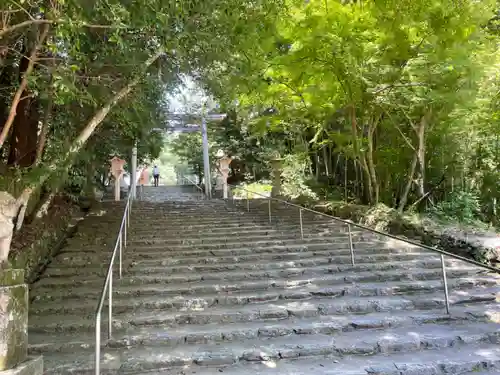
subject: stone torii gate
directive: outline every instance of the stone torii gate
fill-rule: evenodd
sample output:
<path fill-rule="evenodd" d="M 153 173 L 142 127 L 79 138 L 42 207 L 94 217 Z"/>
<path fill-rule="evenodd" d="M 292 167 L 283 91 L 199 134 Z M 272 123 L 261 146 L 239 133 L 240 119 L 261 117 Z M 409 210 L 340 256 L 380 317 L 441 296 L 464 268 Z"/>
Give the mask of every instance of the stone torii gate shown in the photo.
<path fill-rule="evenodd" d="M 176 113 L 167 113 L 167 123 L 165 128 L 156 128 L 151 131 L 167 131 L 183 133 L 192 132 L 197 132 L 201 130 L 202 134 L 203 148 L 204 172 L 205 180 L 205 192 L 207 197 L 211 199 L 211 179 L 209 153 L 207 129 L 207 120 L 212 121 L 220 121 L 226 117 L 226 114 L 204 113 L 199 115 Z M 131 181 L 136 181 L 136 171 L 133 165 L 137 165 L 137 145 L 135 145 L 132 154 L 132 170 Z M 133 184 L 132 196 L 135 200 L 135 184 Z"/>

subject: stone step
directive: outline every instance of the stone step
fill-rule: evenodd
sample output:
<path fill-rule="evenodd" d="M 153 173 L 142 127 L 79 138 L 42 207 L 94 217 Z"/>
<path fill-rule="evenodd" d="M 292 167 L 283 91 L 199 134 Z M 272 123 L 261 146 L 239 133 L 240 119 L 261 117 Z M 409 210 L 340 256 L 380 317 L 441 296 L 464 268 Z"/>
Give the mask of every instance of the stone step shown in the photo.
<path fill-rule="evenodd" d="M 67 286 L 67 287 L 89 285 L 103 282 L 103 278 L 107 271 L 107 267 L 94 267 L 86 266 L 82 270 L 82 266 L 69 268 L 64 272 L 62 266 L 58 266 L 62 268 L 49 268 L 44 276 L 34 284 L 34 288 L 42 287 Z M 356 265 L 354 270 L 363 269 L 370 269 L 370 265 L 374 265 L 377 261 L 383 266 L 385 262 L 391 262 L 395 265 L 399 262 L 413 261 L 417 262 L 420 254 L 408 253 L 401 254 L 388 254 L 365 256 L 358 260 L 365 263 L 359 263 L 359 269 Z M 150 272 L 125 278 L 123 282 L 126 283 L 129 279 L 131 284 L 142 283 L 140 279 L 149 277 L 151 281 L 147 281 L 144 283 L 155 283 L 162 282 L 166 272 L 162 271 L 160 275 L 152 268 Z M 319 254 L 307 253 L 282 254 L 284 255 L 269 254 L 261 257 L 267 258 L 271 261 L 287 259 L 293 260 L 308 259 L 314 260 Z M 203 259 L 201 258 L 187 258 L 179 259 L 178 262 L 172 262 L 167 260 L 162 262 L 171 265 L 181 265 L 190 264 L 189 259 L 195 259 L 198 263 L 191 264 L 220 264 L 219 261 L 230 261 L 230 257 L 226 258 Z M 343 256 L 330 256 L 330 261 L 340 270 L 352 267 L 350 264 L 350 255 Z M 186 280 L 192 279 L 193 275 L 186 275 Z M 238 258 L 249 260 L 250 257 L 237 257 Z M 328 255 L 329 251 L 325 251 L 320 254 Z M 124 266 L 124 275 L 127 271 Z M 435 257 L 428 259 L 435 260 Z M 117 269 L 115 263 L 115 273 Z"/>
<path fill-rule="evenodd" d="M 481 344 L 433 350 L 420 351 L 417 356 L 413 353 L 393 353 L 389 355 L 366 356 L 362 360 L 357 358 L 340 358 L 336 356 L 328 356 L 308 358 L 300 357 L 294 360 L 264 361 L 238 364 L 228 367 L 187 367 L 182 370 L 181 375 L 220 375 L 221 372 L 228 375 L 310 375 L 365 375 L 369 374 L 378 375 L 445 375 L 496 374 L 500 372 L 499 368 L 500 356 L 499 350 L 487 344 Z M 146 374 L 151 375 L 179 375 L 179 369 L 165 369 L 148 372 L 127 372 L 128 375 Z"/>
<path fill-rule="evenodd" d="M 300 224 L 288 223 L 280 225 L 266 225 L 262 224 L 243 224 L 236 226 L 226 226 L 186 225 L 177 227 L 161 226 L 143 226 L 145 227 L 131 226 L 128 230 L 132 237 L 139 236 L 161 234 L 166 237 L 176 236 L 179 235 L 185 237 L 204 237 L 209 235 L 213 236 L 218 233 L 226 235 L 238 234 L 247 232 L 249 233 L 259 231 L 285 233 L 291 234 L 300 233 Z M 328 224 L 317 225 L 313 224 L 309 225 L 305 224 L 302 226 L 304 235 L 317 235 L 325 233 L 336 233 L 347 234 L 348 230 L 346 228 Z M 377 236 L 366 231 L 352 229 L 351 234 L 363 234 L 367 236 Z"/>
<path fill-rule="evenodd" d="M 232 292 L 246 290 L 263 290 L 283 286 L 288 288 L 312 284 L 317 285 L 327 284 L 332 285 L 369 282 L 402 281 L 409 280 L 422 281 L 426 280 L 441 279 L 442 273 L 439 262 L 434 268 L 390 269 L 377 272 L 371 271 L 361 271 L 354 273 L 350 270 L 343 272 L 337 272 L 337 267 L 312 267 L 300 269 L 279 269 L 273 272 L 267 271 L 253 272 L 249 274 L 240 272 L 219 272 L 204 274 L 195 272 L 173 276 L 167 272 L 162 274 L 160 269 L 156 278 L 156 283 L 145 284 L 143 279 L 135 281 L 133 277 L 115 281 L 115 296 L 122 297 L 155 295 L 159 296 L 174 295 L 193 295 L 197 293 L 222 292 Z M 61 298 L 90 298 L 100 296 L 100 288 L 72 288 L 57 292 L 52 290 L 35 290 L 31 293 L 33 300 L 42 301 L 52 301 Z M 474 267 L 454 267 L 447 270 L 448 278 L 472 278 Z M 500 281 L 500 279 L 491 276 L 475 277 L 483 282 L 489 281 L 493 285 Z M 138 277 L 144 278 L 144 273 Z"/>
<path fill-rule="evenodd" d="M 237 212 L 233 213 L 225 212 L 214 212 L 209 215 L 201 215 L 197 212 L 189 215 L 184 215 L 177 213 L 173 213 L 169 215 L 150 215 L 141 218 L 132 214 L 131 217 L 131 223 L 135 226 L 147 225 L 154 223 L 154 225 L 173 225 L 173 226 L 210 224 L 221 225 L 227 224 L 231 225 L 241 223 L 260 223 L 269 224 L 269 219 L 265 217 L 254 216 L 246 212 Z"/>
<path fill-rule="evenodd" d="M 289 228 L 296 229 L 300 229 L 300 224 L 298 220 L 296 222 L 292 220 L 285 222 L 274 222 L 270 223 L 265 220 L 245 222 L 232 222 L 228 224 L 220 225 L 216 223 L 212 225 L 198 224 L 186 220 L 183 224 L 176 226 L 171 226 L 169 222 L 165 223 L 150 222 L 149 225 L 144 224 L 140 225 L 132 221 L 129 229 L 131 233 L 150 231 L 162 231 L 166 234 L 187 232 L 199 230 L 205 231 L 210 230 L 222 231 L 237 230 L 244 228 L 256 228 L 279 229 L 285 230 Z M 338 224 L 330 221 L 322 223 L 312 222 L 311 223 L 304 221 L 303 224 L 303 228 L 310 230 L 314 228 L 338 230 L 344 232 L 348 231 L 347 226 Z M 366 231 L 354 228 L 353 226 L 352 231 Z M 96 230 L 100 229 L 96 225 Z"/>
<path fill-rule="evenodd" d="M 441 267 L 441 260 L 436 256 L 420 257 L 421 253 L 403 252 L 398 253 L 394 250 L 373 253 L 364 257 L 357 257 L 357 262 L 352 267 L 350 252 L 346 250 L 337 250 L 334 254 L 329 251 L 285 253 L 284 255 L 264 254 L 247 255 L 238 257 L 184 258 L 182 262 L 176 258 L 173 265 L 171 259 L 160 256 L 154 259 L 144 259 L 131 261 L 130 273 L 138 274 L 137 270 L 151 269 L 153 267 L 159 267 L 168 274 L 193 272 L 200 273 L 227 271 L 271 271 L 282 269 L 299 269 L 307 267 L 328 266 L 329 272 L 333 273 L 345 271 L 375 271 L 402 268 L 407 269 L 423 267 L 428 267 L 432 268 Z M 465 263 L 451 259 L 444 259 L 447 266 L 461 265 Z M 390 255 L 404 255 L 398 260 Z M 185 259 L 192 259 L 192 262 Z"/>
<path fill-rule="evenodd" d="M 159 231 L 164 230 L 170 233 L 174 232 L 191 231 L 199 229 L 215 229 L 219 230 L 246 227 L 260 227 L 272 229 L 293 228 L 300 231 L 300 224 L 298 220 L 276 221 L 270 222 L 264 219 L 256 220 L 243 219 L 224 222 L 215 220 L 210 222 L 198 222 L 187 218 L 176 222 L 168 220 L 151 223 L 131 221 L 129 228 L 132 233 L 146 231 L 144 230 L 155 231 Z M 330 222 L 313 222 L 303 221 L 304 232 L 316 228 L 327 229 L 348 232 L 347 225 Z M 369 231 L 352 227 L 351 231 L 359 231 L 369 233 Z M 112 227 L 118 228 L 118 225 Z"/>
<path fill-rule="evenodd" d="M 222 201 L 156 204 L 134 202 L 128 234 L 128 245 L 123 252 L 124 279 L 119 280 L 115 264 L 113 296 L 113 340 L 107 341 L 107 296 L 102 311 L 102 355 L 106 362 L 102 374 L 155 374 L 159 375 L 202 374 L 321 374 L 367 374 L 412 375 L 465 374 L 474 370 L 492 370 L 497 360 L 500 333 L 499 279 L 465 263 L 447 258 L 451 316 L 446 315 L 439 254 L 351 227 L 356 264 L 352 266 L 346 225 L 328 218 L 303 212 L 303 230 L 305 238 L 301 240 L 298 210 L 273 204 L 271 224 L 267 214 L 267 201 L 253 200 L 248 214 L 244 200 L 237 207 Z M 44 353 L 47 374 L 94 374 L 95 311 L 124 208 L 103 208 L 104 216 L 95 216 L 82 222 L 76 235 L 68 241 L 64 251 L 49 267 L 46 276 L 33 286 L 30 314 L 30 353 Z M 160 188 L 151 190 L 152 199 L 164 199 Z M 453 358 L 453 366 L 446 363 L 447 357 Z"/>
<path fill-rule="evenodd" d="M 185 216 L 178 215 L 155 217 L 150 217 L 142 219 L 131 216 L 130 225 L 135 228 L 151 225 L 155 227 L 176 228 L 190 228 L 196 226 L 214 226 L 223 227 L 247 225 L 276 225 L 294 223 L 299 224 L 300 220 L 300 216 L 295 217 L 281 218 L 279 217 L 271 218 L 271 223 L 268 217 L 257 216 L 244 212 L 242 213 L 230 216 L 225 213 L 215 213 L 209 216 L 202 217 L 185 215 Z M 303 218 L 303 224 L 310 225 L 332 225 L 347 228 L 347 224 L 330 218 Z"/>
<path fill-rule="evenodd" d="M 227 228 L 193 230 L 189 231 L 185 230 L 171 231 L 166 228 L 156 230 L 146 227 L 143 229 L 136 228 L 129 232 L 131 238 L 140 238 L 152 236 L 155 237 L 159 237 L 180 236 L 184 238 L 221 238 L 221 236 L 246 234 L 247 235 L 265 235 L 284 234 L 288 234 L 287 229 L 255 226 L 249 226 L 245 227 Z"/>
<path fill-rule="evenodd" d="M 126 299 L 117 298 L 113 302 L 113 310 L 117 315 L 131 312 L 166 311 L 192 311 L 203 310 L 210 311 L 211 308 L 219 306 L 249 306 L 266 302 L 280 303 L 282 301 L 293 301 L 308 300 L 314 298 L 329 298 L 340 305 L 345 297 L 404 296 L 409 299 L 421 299 L 443 290 L 442 282 L 438 280 L 428 280 L 426 281 L 404 281 L 394 282 L 353 284 L 349 286 L 343 285 L 323 286 L 326 284 L 308 284 L 295 288 L 282 285 L 271 286 L 269 290 L 228 292 L 211 294 L 207 293 L 194 296 L 159 296 L 158 292 L 154 297 L 130 297 Z M 471 299 L 479 299 L 487 301 L 494 301 L 500 291 L 500 286 L 492 286 L 492 279 L 450 278 L 448 284 L 450 293 L 461 299 L 460 294 L 470 294 Z M 73 301 L 69 304 L 62 304 L 58 301 L 34 303 L 30 306 L 30 313 L 35 315 L 72 314 L 76 312 L 88 315 L 96 309 L 98 299 L 88 299 L 79 301 Z M 476 295 L 471 292 L 478 292 L 479 288 L 481 292 Z M 434 304 L 430 299 L 429 303 Z"/>
<path fill-rule="evenodd" d="M 191 324 L 178 327 L 151 326 L 135 327 L 114 331 L 112 340 L 108 340 L 105 333 L 102 338 L 102 347 L 121 348 L 143 346 L 162 346 L 173 347 L 183 344 L 215 344 L 237 340 L 243 340 L 294 335 L 302 335 L 325 334 L 337 336 L 347 332 L 360 331 L 370 334 L 375 330 L 405 327 L 408 331 L 417 326 L 428 324 L 455 324 L 458 328 L 462 324 L 472 325 L 480 322 L 486 323 L 490 320 L 486 315 L 476 316 L 470 313 L 458 313 L 451 316 L 441 312 L 396 311 L 389 315 L 385 313 L 374 313 L 367 316 L 354 315 L 336 316 L 319 316 L 312 318 L 276 320 L 266 320 L 259 322 L 231 323 L 223 325 L 215 324 Z M 41 354 L 52 351 L 63 352 L 72 352 L 76 350 L 92 350 L 95 343 L 95 334 L 91 332 L 81 332 L 77 335 L 65 333 L 40 334 L 35 332 L 29 334 L 30 341 L 29 350 L 31 354 Z M 488 324 L 494 332 L 500 329 L 498 325 L 492 323 Z"/>
<path fill-rule="evenodd" d="M 305 261 L 289 262 L 251 263 L 229 263 L 218 265 L 182 266 L 172 267 L 143 265 L 142 263 L 129 269 L 123 269 L 125 277 L 117 283 L 121 285 L 131 285 L 185 283 L 217 281 L 242 281 L 261 280 L 277 278 L 329 274 L 333 275 L 338 282 L 353 282 L 371 279 L 376 280 L 393 278 L 397 274 L 409 274 L 405 277 L 412 277 L 417 279 L 428 273 L 441 273 L 441 262 L 438 258 L 415 262 L 368 263 L 348 264 L 350 257 L 346 257 L 346 264 L 342 265 L 338 262 L 332 263 L 330 257 L 309 259 Z M 488 274 L 476 267 L 449 259 L 446 263 L 449 270 L 453 272 L 464 272 L 471 276 L 479 276 Z M 66 280 L 68 287 L 73 290 L 80 285 L 91 285 L 97 282 L 103 283 L 104 269 L 101 276 L 93 279 L 94 283 L 87 279 L 85 283 L 76 282 L 73 278 Z M 38 290 L 43 288 L 43 284 L 37 283 L 32 294 L 39 295 Z M 54 284 L 48 284 L 52 287 L 48 291 L 55 292 L 52 288 Z M 42 290 L 41 294 L 45 294 L 46 290 Z"/>
<path fill-rule="evenodd" d="M 173 252 L 168 250 L 162 251 L 139 251 L 129 248 L 123 250 L 122 258 L 123 270 L 132 267 L 130 273 L 135 273 L 134 269 L 144 268 L 152 270 L 159 267 L 186 265 L 210 265 L 215 266 L 222 263 L 234 264 L 233 268 L 237 267 L 238 262 L 253 261 L 258 264 L 264 261 L 291 261 L 329 257 L 329 263 L 338 264 L 352 263 L 351 254 L 348 244 L 340 248 L 336 243 L 331 246 L 283 247 L 278 246 L 250 249 L 218 249 L 210 251 L 204 250 Z M 45 273 L 43 277 L 53 277 L 69 275 L 100 274 L 107 269 L 112 253 L 109 251 L 101 253 L 85 253 L 77 255 L 65 253 L 58 255 Z M 354 248 L 354 258 L 356 263 L 366 263 L 378 261 L 393 261 L 406 260 L 410 258 L 416 261 L 426 259 L 435 260 L 437 257 L 424 251 L 410 251 L 390 248 L 386 249 L 380 248 L 371 250 L 367 248 Z"/>
<path fill-rule="evenodd" d="M 324 362 L 327 355 L 334 364 L 329 366 L 330 374 L 336 374 L 340 363 L 357 364 L 358 368 L 366 366 L 364 371 L 375 374 L 415 374 L 418 367 L 428 374 L 436 374 L 435 369 L 443 369 L 441 373 L 456 374 L 486 367 L 493 368 L 500 366 L 500 350 L 496 344 L 497 335 L 482 331 L 477 333 L 464 327 L 457 332 L 449 332 L 443 327 L 435 327 L 441 329 L 437 333 L 429 327 L 419 327 L 411 332 L 394 330 L 392 335 L 372 335 L 368 338 L 361 334 L 351 334 L 337 339 L 327 335 L 302 336 L 299 341 L 294 336 L 274 338 L 263 340 L 250 340 L 244 343 L 234 342 L 229 345 L 211 346 L 203 345 L 172 350 L 165 348 L 131 349 L 120 351 L 109 349 L 102 353 L 102 366 L 108 373 L 143 374 L 149 371 L 168 371 L 174 375 L 173 369 L 185 374 L 183 368 L 198 374 L 215 368 L 229 374 L 238 369 L 260 364 L 275 369 L 282 364 L 289 366 L 295 362 L 289 360 L 305 357 L 316 357 Z M 91 354 L 74 355 L 69 353 L 63 363 L 60 358 L 55 364 L 50 356 L 45 357 L 46 368 L 50 369 L 50 374 L 68 374 L 77 366 L 80 374 L 90 374 L 94 367 Z M 283 372 L 291 375 L 298 372 Z M 367 361 L 367 357 L 371 359 L 371 363 Z"/>
<path fill-rule="evenodd" d="M 354 314 L 368 317 L 374 313 L 381 312 L 390 315 L 404 311 L 415 313 L 423 311 L 434 312 L 444 312 L 444 302 L 443 293 L 434 293 L 421 298 L 410 299 L 403 297 L 381 296 L 377 298 L 363 297 L 345 297 L 340 302 L 327 298 L 316 298 L 305 301 L 286 301 L 278 303 L 264 303 L 258 306 L 254 305 L 241 306 L 237 308 L 220 306 L 204 311 L 169 312 L 159 311 L 144 313 L 136 313 L 121 315 L 113 315 L 113 323 L 114 331 L 124 330 L 133 327 L 161 326 L 176 327 L 188 325 L 244 323 L 274 320 L 313 318 L 324 316 Z M 30 316 L 30 332 L 35 333 L 66 332 L 70 333 L 95 332 L 95 314 L 69 314 L 58 316 Z M 469 314 L 477 318 L 486 319 L 500 323 L 500 307 L 495 301 L 488 303 L 488 300 L 492 301 L 491 294 L 484 294 L 478 289 L 466 296 L 454 292 L 451 299 L 451 316 Z M 103 324 L 106 323 L 106 312 L 103 311 Z"/>
<path fill-rule="evenodd" d="M 45 272 L 41 279 L 53 278 L 65 278 L 70 277 L 74 280 L 75 284 L 79 283 L 78 277 L 105 276 L 109 265 L 109 257 L 103 258 L 100 266 L 95 266 L 96 262 L 94 260 L 87 262 L 78 260 L 74 263 L 69 262 L 66 267 L 59 261 L 52 264 Z M 166 274 L 162 263 L 168 266 L 194 264 L 217 264 L 220 259 L 228 259 L 226 257 L 209 259 L 207 263 L 203 261 L 207 258 L 191 257 L 183 257 L 178 259 L 168 259 L 161 261 L 160 265 L 139 264 L 138 266 L 133 260 L 122 262 L 122 271 L 124 275 L 133 276 Z M 421 253 L 399 253 L 396 251 L 381 251 L 371 254 L 359 250 L 355 255 L 356 262 L 361 262 L 366 263 L 378 261 L 385 262 L 394 262 L 411 260 L 418 261 L 419 257 L 423 259 Z M 330 258 L 330 263 L 337 265 L 347 265 L 351 264 L 351 257 L 349 251 L 324 250 L 315 252 L 312 259 L 316 259 L 316 257 L 326 256 Z M 309 254 L 305 253 L 270 253 L 265 257 L 271 261 L 307 259 Z M 116 260 L 114 267 L 115 273 L 118 269 L 118 260 Z M 186 276 L 185 280 L 189 281 L 193 277 L 192 276 Z M 194 263 L 189 263 L 189 259 L 196 259 Z M 437 259 L 432 254 L 429 259 Z"/>
<path fill-rule="evenodd" d="M 252 212 L 248 212 L 246 210 L 233 210 L 219 209 L 218 208 L 205 210 L 196 209 L 188 210 L 172 210 L 144 213 L 132 212 L 130 216 L 133 223 L 164 221 L 180 222 L 182 218 L 194 222 L 219 221 L 217 220 L 227 221 L 244 219 L 245 220 L 253 220 L 269 222 L 269 215 L 266 208 L 265 213 L 256 211 Z M 322 215 L 307 214 L 304 210 L 302 217 L 303 221 L 315 222 L 319 223 L 324 222 L 335 222 L 340 225 L 345 224 L 334 217 L 320 216 Z M 297 211 L 284 214 L 274 211 L 271 212 L 271 222 L 285 222 L 291 219 L 299 221 L 300 217 L 298 210 Z M 113 219 L 109 218 L 106 220 L 102 222 L 113 222 Z M 121 218 L 122 214 L 118 213 L 116 218 Z"/>
<path fill-rule="evenodd" d="M 145 231 L 132 233 L 128 231 L 128 237 L 133 240 L 138 240 L 152 238 L 165 238 L 167 237 L 185 240 L 194 239 L 192 240 L 216 239 L 241 236 L 246 237 L 271 236 L 281 236 L 293 238 L 300 238 L 300 227 L 288 226 L 286 228 L 276 227 L 277 228 L 254 227 L 230 228 L 226 229 L 222 228 L 216 229 L 211 228 L 207 229 L 202 228 L 188 231 L 171 231 L 167 234 L 165 229 L 159 229 L 152 232 L 149 228 Z M 348 238 L 348 234 L 344 231 L 335 229 L 328 229 L 316 228 L 310 230 L 304 227 L 303 236 L 309 238 L 321 238 L 325 236 L 339 236 Z M 358 231 L 352 233 L 353 240 L 358 238 L 361 239 L 376 239 L 378 238 Z M 384 240 L 382 237 L 380 240 Z"/>
<path fill-rule="evenodd" d="M 143 243 L 138 243 L 132 244 L 127 241 L 126 251 L 131 254 L 140 254 L 141 257 L 149 258 L 163 254 L 171 254 L 177 256 L 203 256 L 209 254 L 215 256 L 218 254 L 237 254 L 282 252 L 323 250 L 350 249 L 349 242 L 341 238 L 329 240 L 316 239 L 308 240 L 310 239 L 301 240 L 299 239 L 237 243 L 199 244 L 194 246 L 187 244 L 182 245 L 176 244 L 175 245 L 158 243 L 149 244 Z M 409 247 L 399 246 L 378 241 L 368 240 L 353 242 L 353 250 L 360 250 L 376 249 L 381 250 L 396 250 L 402 252 L 410 250 L 424 253 L 433 254 L 427 250 L 421 249 L 417 247 Z M 88 246 L 77 248 L 73 247 L 70 252 L 65 250 L 62 254 L 68 254 L 68 258 L 76 253 L 80 253 L 86 255 L 92 253 L 105 255 L 115 247 L 103 246 Z"/>
<path fill-rule="evenodd" d="M 192 255 L 201 255 L 213 252 L 219 254 L 223 253 L 236 255 L 254 253 L 258 252 L 263 253 L 267 253 L 282 249 L 299 249 L 306 251 L 305 249 L 316 250 L 336 249 L 349 248 L 349 242 L 342 238 L 319 239 L 297 239 L 269 241 L 257 241 L 242 243 L 237 241 L 213 244 L 200 244 L 195 246 L 189 245 L 173 245 L 156 242 L 149 244 L 144 241 L 140 244 L 137 243 L 133 244 L 128 243 L 126 251 L 134 253 L 142 253 L 163 251 L 167 254 L 172 254 L 185 256 Z M 385 248 L 397 248 L 387 243 L 376 241 L 358 241 L 352 245 L 354 249 Z M 109 247 L 88 247 L 73 247 L 71 252 L 96 252 L 109 251 Z M 424 250 L 428 254 L 431 252 Z"/>
<path fill-rule="evenodd" d="M 229 341 L 292 335 L 311 335 L 317 333 L 335 335 L 360 330 L 368 333 L 373 330 L 386 328 L 405 327 L 409 329 L 416 325 L 433 324 L 471 324 L 481 322 L 495 324 L 495 311 L 500 312 L 500 306 L 490 306 L 483 304 L 478 306 L 469 307 L 464 311 L 455 312 L 449 315 L 439 310 L 419 311 L 394 311 L 389 315 L 385 312 L 366 315 L 345 314 L 344 316 L 319 316 L 298 319 L 294 317 L 280 320 L 265 320 L 241 323 L 228 323 L 221 326 L 217 323 L 177 325 L 170 326 L 160 325 L 124 326 L 113 329 L 113 337 L 109 342 L 106 331 L 103 327 L 101 345 L 116 348 L 130 346 L 150 345 L 175 346 L 186 343 L 191 344 L 203 344 L 225 342 Z M 40 354 L 51 351 L 64 352 L 78 350 L 92 350 L 95 342 L 95 332 L 79 332 L 78 335 L 62 332 L 41 334 L 37 332 L 29 332 L 30 344 L 29 350 L 31 354 Z"/>
<path fill-rule="evenodd" d="M 206 239 L 220 239 L 227 236 L 232 237 L 236 236 L 249 237 L 260 237 L 264 236 L 271 237 L 275 236 L 296 237 L 300 237 L 300 227 L 296 226 L 288 226 L 285 228 L 278 227 L 274 229 L 270 228 L 260 228 L 248 229 L 252 227 L 244 229 L 235 228 L 223 229 L 223 231 L 205 230 L 171 232 L 167 235 L 164 230 L 151 231 L 149 228 L 142 232 L 135 231 L 130 233 L 129 238 L 133 240 L 147 238 L 163 238 L 171 236 L 183 239 L 203 240 Z M 347 232 L 337 228 L 328 229 L 318 228 L 313 231 L 312 230 L 304 231 L 304 236 L 308 237 L 319 236 L 328 234 L 338 236 L 348 236 Z M 365 234 L 360 231 L 352 231 L 352 235 L 353 239 Z"/>
<path fill-rule="evenodd" d="M 333 272 L 358 271 L 378 271 L 394 269 L 401 267 L 426 267 L 432 269 L 442 266 L 438 257 L 419 258 L 420 253 L 412 253 L 372 255 L 363 257 L 364 263 L 356 263 L 354 267 L 350 264 L 351 260 L 350 255 L 339 256 L 321 257 L 323 253 L 305 252 L 303 253 L 292 253 L 281 255 L 269 254 L 234 257 L 208 258 L 185 258 L 177 265 L 169 259 L 155 261 L 151 260 L 151 265 L 145 261 L 136 262 L 135 266 L 143 267 L 150 272 L 126 277 L 119 282 L 123 285 L 135 285 L 164 283 L 167 277 L 174 272 L 186 272 L 184 280 L 189 281 L 199 277 L 194 272 L 201 273 L 204 266 L 209 270 L 219 266 L 237 271 L 239 265 L 266 269 L 278 269 L 280 265 L 297 266 L 317 266 L 329 264 Z M 95 286 L 99 289 L 103 282 L 106 269 L 101 267 L 85 266 L 85 270 L 98 269 L 93 274 L 87 273 L 82 276 L 81 267 L 67 268 L 72 270 L 71 275 L 67 276 L 61 276 L 43 277 L 33 285 L 32 291 L 36 296 L 38 290 L 48 288 L 48 292 L 53 292 L 55 287 L 65 286 L 71 289 L 82 286 Z M 446 264 L 450 266 L 459 266 L 463 262 L 452 260 L 447 260 Z M 163 264 L 160 273 L 154 273 L 154 263 Z M 477 271 L 479 275 L 483 275 L 487 272 Z M 263 264 L 258 262 L 268 260 L 268 263 Z M 283 258 L 293 259 L 282 262 Z M 128 272 L 124 266 L 124 273 Z M 237 263 L 243 261 L 249 263 Z"/>
<path fill-rule="evenodd" d="M 182 236 L 171 236 L 175 239 L 167 240 L 161 235 L 143 236 L 138 236 L 132 237 L 127 233 L 127 245 L 138 248 L 143 247 L 162 247 L 177 248 L 182 245 L 190 247 L 204 245 L 209 245 L 213 247 L 224 246 L 228 244 L 237 244 L 235 238 L 241 237 L 236 234 L 225 235 L 225 241 L 215 236 L 206 237 L 200 236 L 196 237 Z M 278 232 L 266 234 L 262 233 L 253 235 L 242 236 L 242 243 L 253 245 L 280 244 L 284 241 L 288 244 L 302 244 L 324 242 L 341 242 L 348 243 L 349 239 L 348 236 L 340 233 L 330 233 L 327 235 L 321 236 L 310 234 L 304 234 L 304 239 L 301 239 L 299 233 L 290 235 L 283 233 Z M 108 235 L 107 239 L 99 238 L 71 238 L 66 241 L 66 252 L 82 252 L 97 251 L 101 249 L 112 249 L 117 239 L 118 233 L 115 235 Z M 353 243 L 365 241 L 363 242 L 377 241 L 376 238 L 360 235 L 352 236 Z"/>

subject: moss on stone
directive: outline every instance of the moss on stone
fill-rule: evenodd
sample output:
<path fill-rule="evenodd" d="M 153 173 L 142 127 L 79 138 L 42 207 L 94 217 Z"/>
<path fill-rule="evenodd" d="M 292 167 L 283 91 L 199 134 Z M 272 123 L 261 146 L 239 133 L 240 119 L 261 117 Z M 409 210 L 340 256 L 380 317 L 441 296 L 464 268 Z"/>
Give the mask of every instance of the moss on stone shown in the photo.
<path fill-rule="evenodd" d="M 10 269 L 3 272 L 3 281 L 11 285 L 0 285 L 0 301 L 4 301 L 4 304 L 0 305 L 0 316 L 4 317 L 2 324 L 2 330 L 0 330 L 0 371 L 6 370 L 12 368 L 26 359 L 27 355 L 28 336 L 27 335 L 28 309 L 28 292 L 27 285 L 23 283 L 24 275 L 24 270 L 14 270 Z"/>
<path fill-rule="evenodd" d="M 63 242 L 67 237 L 76 227 L 69 225 L 75 216 L 81 216 L 82 214 L 78 206 L 67 200 L 60 198 L 49 210 L 49 212 L 42 219 L 37 219 L 23 227 L 21 231 L 15 234 L 9 258 L 12 268 L 25 269 L 25 282 L 30 283 L 35 281 L 39 274 L 57 253 Z"/>
<path fill-rule="evenodd" d="M 23 269 L 5 269 L 0 271 L 0 286 L 9 286 L 18 285 L 24 283 L 24 274 L 25 274 Z"/>

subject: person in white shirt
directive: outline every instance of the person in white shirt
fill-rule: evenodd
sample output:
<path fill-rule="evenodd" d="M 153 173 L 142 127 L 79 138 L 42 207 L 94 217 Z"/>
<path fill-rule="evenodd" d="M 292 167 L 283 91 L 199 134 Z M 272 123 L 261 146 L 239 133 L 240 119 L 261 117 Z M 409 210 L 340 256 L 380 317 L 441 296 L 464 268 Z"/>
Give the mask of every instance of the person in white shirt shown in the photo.
<path fill-rule="evenodd" d="M 155 165 L 153 169 L 154 186 L 156 186 L 157 187 L 159 183 L 159 170 L 157 166 Z"/>

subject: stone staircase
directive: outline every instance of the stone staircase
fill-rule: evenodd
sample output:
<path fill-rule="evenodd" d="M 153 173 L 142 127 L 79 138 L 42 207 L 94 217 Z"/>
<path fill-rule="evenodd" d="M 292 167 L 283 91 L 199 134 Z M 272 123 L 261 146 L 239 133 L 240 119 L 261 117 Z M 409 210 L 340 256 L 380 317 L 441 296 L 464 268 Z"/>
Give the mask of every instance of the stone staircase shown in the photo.
<path fill-rule="evenodd" d="M 267 203 L 252 201 L 250 213 L 246 212 L 246 202 L 200 201 L 134 202 L 129 244 L 124 253 L 124 277 L 120 281 L 115 272 L 113 338 L 108 341 L 106 335 L 107 321 L 103 322 L 102 374 L 206 375 L 211 374 L 247 375 L 326 374 L 365 375 L 500 374 L 500 307 L 498 303 L 499 277 L 454 259 L 446 260 L 452 316 L 445 314 L 440 257 L 435 254 L 359 231 L 353 231 L 356 263 L 352 266 L 346 228 L 318 216 L 304 215 L 304 240 L 300 235 L 298 213 L 295 209 L 272 207 L 281 216 L 268 223 Z M 32 289 L 29 338 L 31 353 L 43 353 L 47 374 L 94 374 L 94 316 L 124 205 L 103 204 L 104 216 L 96 213 L 82 223 L 76 235 Z M 161 201 L 161 193 L 157 189 L 153 201 Z M 102 314 L 106 320 L 107 306 Z"/>

